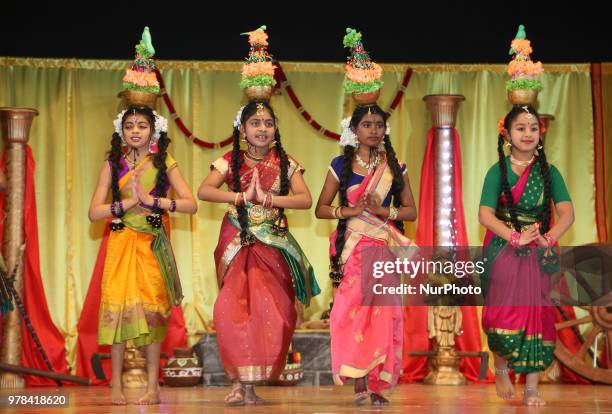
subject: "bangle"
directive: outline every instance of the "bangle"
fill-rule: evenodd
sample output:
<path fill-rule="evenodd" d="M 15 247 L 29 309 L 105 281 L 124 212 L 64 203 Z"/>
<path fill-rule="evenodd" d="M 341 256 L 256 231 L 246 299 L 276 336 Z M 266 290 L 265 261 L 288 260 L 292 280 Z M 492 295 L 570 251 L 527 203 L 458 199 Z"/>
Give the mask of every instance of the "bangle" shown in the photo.
<path fill-rule="evenodd" d="M 390 207 L 389 208 L 389 214 L 388 219 L 393 221 L 397 219 L 398 213 L 399 212 L 398 209 L 392 206 Z"/>
<path fill-rule="evenodd" d="M 550 233 L 549 234 L 548 232 L 543 235 L 546 240 L 548 241 L 548 245 L 549 247 L 553 247 L 556 243 L 556 241 Z"/>
<path fill-rule="evenodd" d="M 115 217 L 120 217 L 124 215 L 124 209 L 122 201 L 116 201 L 111 204 L 110 207 L 111 214 Z M 118 212 L 117 210 L 118 207 Z"/>
<path fill-rule="evenodd" d="M 345 219 L 345 217 L 342 212 L 342 210 L 343 206 L 339 206 L 338 209 L 337 213 L 337 217 L 340 219 Z"/>
<path fill-rule="evenodd" d="M 273 204 L 273 194 L 271 193 L 267 193 L 267 202 L 265 206 L 265 207 L 270 208 L 272 208 Z"/>
<path fill-rule="evenodd" d="M 264 196 L 262 203 L 262 207 L 266 208 L 267 206 L 267 202 L 269 194 L 267 192 Z"/>
<path fill-rule="evenodd" d="M 158 210 L 159 208 L 159 203 L 160 201 L 158 197 L 154 197 L 154 200 L 152 205 L 151 210 Z"/>
<path fill-rule="evenodd" d="M 270 208 L 273 208 L 274 206 L 274 194 L 270 193 Z"/>
<path fill-rule="evenodd" d="M 235 206 L 238 206 L 239 202 L 239 198 L 241 193 L 240 192 L 236 192 L 235 194 L 234 203 Z"/>
<path fill-rule="evenodd" d="M 247 205 L 247 201 L 246 197 L 245 192 L 240 193 L 242 194 L 243 205 L 245 206 Z"/>
<path fill-rule="evenodd" d="M 268 208 L 272 208 L 272 199 L 273 195 L 272 194 L 268 192 L 267 195 L 267 201 L 265 207 Z"/>
<path fill-rule="evenodd" d="M 169 211 L 171 212 L 175 212 L 176 210 L 176 201 L 175 199 L 171 199 L 170 202 L 170 206 Z"/>
<path fill-rule="evenodd" d="M 520 233 L 517 231 L 513 231 L 511 234 L 509 242 L 514 247 L 519 247 Z"/>

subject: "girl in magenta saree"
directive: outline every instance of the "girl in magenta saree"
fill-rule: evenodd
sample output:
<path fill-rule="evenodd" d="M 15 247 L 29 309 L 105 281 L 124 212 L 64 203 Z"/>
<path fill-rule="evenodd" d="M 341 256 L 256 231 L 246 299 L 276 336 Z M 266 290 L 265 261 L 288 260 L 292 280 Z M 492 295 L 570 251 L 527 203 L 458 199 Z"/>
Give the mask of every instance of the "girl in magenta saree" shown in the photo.
<path fill-rule="evenodd" d="M 366 287 L 362 285 L 361 269 L 363 249 L 376 246 L 409 246 L 414 244 L 403 235 L 403 220 L 416 220 L 416 210 L 404 164 L 398 162 L 387 131 L 386 114 L 378 105 L 369 105 L 356 108 L 349 122 L 343 121 L 345 128 L 341 142 L 344 146 L 344 155 L 335 158 L 332 162 L 316 207 L 316 217 L 328 219 L 339 219 L 337 231 L 332 234 L 330 242 L 332 281 L 335 291 L 330 323 L 332 358 L 332 371 L 336 384 L 342 385 L 347 378 L 355 378 L 355 402 L 362 405 L 369 397 L 374 405 L 388 404 L 388 400 L 381 393 L 397 384 L 400 372 L 402 353 L 402 314 L 400 306 L 366 306 L 362 301 Z M 340 206 L 331 205 L 337 193 L 340 197 Z"/>
<path fill-rule="evenodd" d="M 508 375 L 509 368 L 527 375 L 523 402 L 528 405 L 541 405 L 545 403 L 537 390 L 539 373 L 552 363 L 556 337 L 554 311 L 550 297 L 550 275 L 559 270 L 556 242 L 573 223 L 573 208 L 561 174 L 555 167 L 547 163 L 540 135 L 540 123 L 538 113 L 530 106 L 515 106 L 506 116 L 498 140 L 499 163 L 490 168 L 485 178 L 479 210 L 479 220 L 488 230 L 483 244 L 486 263 L 482 286 L 486 295 L 483 311 L 483 327 L 487 334 L 490 349 L 494 352 L 497 394 L 505 400 L 514 397 L 514 390 Z M 555 206 L 559 217 L 555 224 L 551 225 L 551 200 Z M 505 142 L 511 147 L 510 154 L 507 158 L 502 149 Z"/>
<path fill-rule="evenodd" d="M 209 176 L 203 182 L 197 194 L 201 200 L 228 203 L 228 211 L 222 222 L 218 244 L 214 254 L 220 291 L 214 306 L 214 322 L 221 358 L 227 377 L 235 383 L 225 400 L 228 405 L 258 404 L 264 401 L 255 394 L 253 384 L 277 379 L 285 366 L 288 351 L 296 322 L 295 298 L 307 306 L 311 297 L 320 293 L 311 265 L 296 241 L 288 230 L 283 208 L 310 208 L 311 198 L 302 176 L 304 170 L 294 159 L 287 155 L 282 147 L 274 113 L 268 102 L 251 102 L 242 109 L 240 123 L 234 130 L 234 150 L 213 162 Z M 240 134 L 246 137 L 248 151 L 240 150 Z M 228 185 L 229 191 L 219 189 L 224 184 Z M 268 147 L 274 141 L 274 148 Z"/>

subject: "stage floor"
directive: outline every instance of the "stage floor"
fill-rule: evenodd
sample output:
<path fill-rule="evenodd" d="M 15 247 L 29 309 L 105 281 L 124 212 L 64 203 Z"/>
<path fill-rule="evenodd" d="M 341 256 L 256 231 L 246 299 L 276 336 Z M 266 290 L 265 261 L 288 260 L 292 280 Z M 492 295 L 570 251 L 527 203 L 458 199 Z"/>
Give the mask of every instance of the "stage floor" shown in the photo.
<path fill-rule="evenodd" d="M 162 404 L 158 406 L 109 406 L 110 389 L 106 387 L 66 387 L 62 389 L 50 388 L 29 388 L 20 393 L 0 390 L 1 399 L 0 412 L 45 414 L 59 412 L 82 413 L 176 413 L 184 414 L 233 413 L 264 413 L 268 414 L 293 413 L 317 413 L 321 414 L 382 412 L 395 413 L 521 413 L 525 412 L 550 413 L 612 413 L 612 386 L 568 385 L 541 385 L 541 391 L 548 404 L 543 407 L 523 407 L 519 400 L 504 402 L 496 397 L 494 385 L 442 386 L 429 386 L 418 384 L 399 385 L 390 397 L 391 405 L 380 409 L 368 405 L 357 407 L 352 404 L 352 387 L 258 387 L 259 395 L 268 400 L 268 404 L 259 406 L 226 407 L 223 402 L 224 395 L 229 391 L 229 387 L 162 388 Z M 63 394 L 67 396 L 68 405 L 61 408 L 44 408 L 35 406 L 6 409 L 8 395 L 46 395 Z M 133 401 L 141 391 L 132 389 L 126 392 L 129 401 Z M 522 390 L 522 386 L 517 386 L 518 391 Z"/>

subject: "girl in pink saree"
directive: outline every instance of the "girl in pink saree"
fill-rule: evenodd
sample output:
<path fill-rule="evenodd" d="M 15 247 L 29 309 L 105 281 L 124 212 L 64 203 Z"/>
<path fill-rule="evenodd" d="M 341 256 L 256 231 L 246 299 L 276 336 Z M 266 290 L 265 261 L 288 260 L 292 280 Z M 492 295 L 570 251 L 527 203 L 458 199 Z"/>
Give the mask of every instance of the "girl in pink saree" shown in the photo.
<path fill-rule="evenodd" d="M 489 346 L 495 359 L 497 394 L 505 400 L 514 397 L 514 390 L 508 376 L 509 369 L 527 375 L 523 401 L 527 405 L 541 405 L 545 403 L 537 390 L 539 373 L 551 364 L 556 338 L 554 310 L 550 297 L 550 274 L 558 271 L 558 258 L 555 243 L 573 223 L 573 207 L 562 177 L 555 167 L 547 163 L 540 135 L 539 116 L 531 106 L 515 106 L 506 116 L 498 140 L 499 163 L 491 168 L 486 175 L 479 210 L 479 220 L 488 230 L 483 244 L 486 263 L 483 279 L 483 288 L 486 296 L 483 311 L 483 327 L 487 334 Z M 551 200 L 560 217 L 553 226 L 551 223 Z M 509 157 L 504 156 L 503 143 L 508 142 L 511 149 Z"/>
<path fill-rule="evenodd" d="M 416 220 L 416 210 L 404 164 L 398 162 L 388 134 L 385 112 L 375 104 L 356 108 L 343 134 L 344 154 L 333 159 L 316 207 L 316 217 L 326 219 L 339 219 L 337 230 L 331 236 L 330 243 L 332 278 L 335 293 L 330 323 L 332 358 L 332 371 L 336 384 L 342 385 L 346 378 L 354 378 L 355 402 L 362 405 L 369 397 L 374 405 L 386 405 L 388 401 L 381 393 L 397 384 L 400 373 L 402 353 L 402 315 L 400 306 L 368 306 L 363 304 L 363 295 L 367 287 L 362 285 L 361 268 L 364 248 L 379 246 L 409 246 L 414 244 L 403 235 L 403 220 Z M 331 205 L 337 193 L 340 198 L 340 206 Z"/>

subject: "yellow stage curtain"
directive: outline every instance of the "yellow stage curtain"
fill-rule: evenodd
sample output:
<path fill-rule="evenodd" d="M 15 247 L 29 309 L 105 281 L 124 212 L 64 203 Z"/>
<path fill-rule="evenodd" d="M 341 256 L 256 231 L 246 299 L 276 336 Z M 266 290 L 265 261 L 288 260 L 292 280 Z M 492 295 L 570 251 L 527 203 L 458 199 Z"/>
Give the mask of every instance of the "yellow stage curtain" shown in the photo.
<path fill-rule="evenodd" d="M 74 366 L 76 325 L 92 272 L 103 228 L 103 223 L 88 223 L 87 210 L 99 171 L 108 150 L 119 103 L 116 96 L 128 61 L 10 58 L 0 56 L 0 106 L 36 107 L 40 112 L 33 125 L 30 142 L 36 162 L 36 183 L 42 275 L 52 318 L 66 336 L 70 366 Z M 392 141 L 399 158 L 407 163 L 413 192 L 418 202 L 420 171 L 430 121 L 422 97 L 428 94 L 463 94 L 466 98 L 459 111 L 457 126 L 461 139 L 463 171 L 463 198 L 470 244 L 480 245 L 484 232 L 477 222 L 477 210 L 485 171 L 497 160 L 497 121 L 510 109 L 504 93 L 505 65 L 449 65 L 396 64 L 383 66 L 385 86 L 379 102 L 386 108 L 395 94 L 407 67 L 412 67 L 414 72 L 403 100 L 391 117 Z M 562 241 L 566 246 L 595 242 L 593 134 L 589 64 L 546 65 L 539 110 L 557 117 L 549 129 L 546 146 L 547 158 L 558 167 L 564 176 L 576 208 L 576 223 Z M 199 138 L 218 141 L 229 136 L 237 110 L 244 101 L 239 86 L 241 62 L 202 62 L 158 61 L 159 66 L 179 115 Z M 191 341 L 210 323 L 214 301 L 218 292 L 214 270 L 213 253 L 225 205 L 199 203 L 199 212 L 193 216 L 175 214 L 172 219 L 172 240 L 185 293 L 183 308 Z M 340 120 L 353 108 L 342 93 L 344 64 L 283 63 L 286 73 L 305 109 L 326 128 L 338 131 Z M 331 159 L 341 152 L 337 143 L 320 135 L 305 122 L 285 94 L 273 97 L 272 104 L 279 118 L 283 146 L 306 167 L 306 181 L 316 202 Z M 329 306 L 331 286 L 328 277 L 328 237 L 336 222 L 317 220 L 311 211 L 288 211 L 291 230 L 311 260 L 323 292 L 306 312 L 306 318 L 316 318 Z M 209 150 L 198 148 L 182 135 L 170 120 L 171 151 L 194 193 L 209 170 L 210 163 L 232 147 Z M 160 114 L 168 116 L 167 108 L 159 102 Z M 416 226 L 409 225 L 406 231 L 413 238 Z"/>

